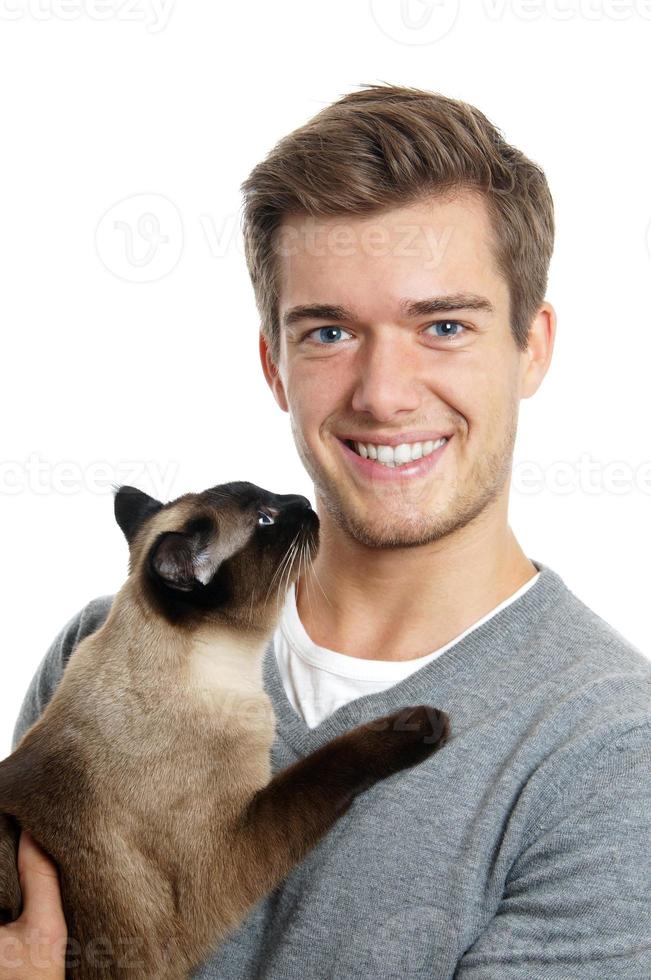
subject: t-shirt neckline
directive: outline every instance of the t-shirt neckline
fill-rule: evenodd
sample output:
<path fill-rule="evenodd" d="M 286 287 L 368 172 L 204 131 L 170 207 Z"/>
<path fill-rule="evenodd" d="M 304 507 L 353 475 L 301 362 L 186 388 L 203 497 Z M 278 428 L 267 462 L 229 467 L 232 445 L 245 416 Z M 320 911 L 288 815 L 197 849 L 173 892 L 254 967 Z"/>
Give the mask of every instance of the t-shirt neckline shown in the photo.
<path fill-rule="evenodd" d="M 347 679 L 372 682 L 399 681 L 405 676 L 405 664 L 409 664 L 409 673 L 421 668 L 458 643 L 466 636 L 534 586 L 541 571 L 538 571 L 517 590 L 491 610 L 449 641 L 425 655 L 406 661 L 363 659 L 346 655 L 332 649 L 315 644 L 307 632 L 298 613 L 296 599 L 295 582 L 289 589 L 282 617 L 278 626 L 291 650 L 306 664 Z"/>
<path fill-rule="evenodd" d="M 278 667 L 272 637 L 266 649 L 263 660 L 263 673 L 265 688 L 272 701 L 278 735 L 291 745 L 299 756 L 303 756 L 353 726 L 394 711 L 403 706 L 431 701 L 438 685 L 448 683 L 459 670 L 465 670 L 473 685 L 479 687 L 488 680 L 496 659 L 503 655 L 502 645 L 517 645 L 519 638 L 549 605 L 559 600 L 567 588 L 561 577 L 551 568 L 538 560 L 530 559 L 540 573 L 534 585 L 505 607 L 454 643 L 441 655 L 385 690 L 366 694 L 340 706 L 312 729 L 298 713 L 287 697 Z M 423 691 L 431 692 L 424 696 Z"/>

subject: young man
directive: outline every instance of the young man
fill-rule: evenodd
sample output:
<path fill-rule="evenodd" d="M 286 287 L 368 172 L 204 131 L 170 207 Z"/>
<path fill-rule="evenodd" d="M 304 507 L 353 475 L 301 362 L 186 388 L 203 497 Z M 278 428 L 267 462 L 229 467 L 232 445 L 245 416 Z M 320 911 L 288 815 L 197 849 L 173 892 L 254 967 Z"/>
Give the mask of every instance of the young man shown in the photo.
<path fill-rule="evenodd" d="M 555 334 L 555 311 L 544 299 L 554 228 L 552 200 L 542 171 L 503 139 L 478 109 L 416 89 L 377 85 L 348 95 L 280 142 L 244 183 L 246 255 L 261 316 L 260 353 L 264 375 L 280 408 L 289 413 L 297 449 L 314 485 L 322 539 L 312 572 L 298 579 L 265 660 L 265 681 L 279 720 L 272 765 L 276 771 L 354 725 L 410 703 L 431 703 L 449 712 L 453 738 L 426 763 L 378 785 L 358 799 L 317 848 L 215 953 L 197 977 L 227 979 L 345 978 L 495 980 L 647 978 L 651 975 L 651 662 L 576 597 L 552 568 L 526 556 L 508 523 L 508 493 L 520 400 L 536 393 L 550 364 Z M 111 596 L 91 601 L 58 635 L 34 677 L 15 728 L 14 744 L 42 711 L 78 641 L 104 622 Z"/>

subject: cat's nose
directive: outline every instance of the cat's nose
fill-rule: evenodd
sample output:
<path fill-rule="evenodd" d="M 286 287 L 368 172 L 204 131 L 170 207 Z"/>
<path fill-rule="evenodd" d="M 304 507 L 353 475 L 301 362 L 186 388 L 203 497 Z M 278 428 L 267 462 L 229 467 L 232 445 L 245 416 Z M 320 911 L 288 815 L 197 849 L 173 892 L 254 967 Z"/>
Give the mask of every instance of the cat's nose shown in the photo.
<path fill-rule="evenodd" d="M 290 503 L 292 507 L 300 507 L 304 510 L 312 510 L 312 505 L 308 499 L 298 492 L 297 494 L 293 494 Z"/>
<path fill-rule="evenodd" d="M 285 495 L 285 506 L 289 509 L 300 509 L 307 510 L 312 509 L 311 504 L 308 498 L 302 495 L 295 494 L 293 495 Z"/>

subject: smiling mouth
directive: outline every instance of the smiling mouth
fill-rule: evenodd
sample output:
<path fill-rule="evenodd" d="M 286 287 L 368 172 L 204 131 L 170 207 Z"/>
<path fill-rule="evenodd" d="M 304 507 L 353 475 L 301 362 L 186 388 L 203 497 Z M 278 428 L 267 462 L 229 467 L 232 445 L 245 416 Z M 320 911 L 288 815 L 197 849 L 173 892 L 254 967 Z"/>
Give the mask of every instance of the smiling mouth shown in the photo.
<path fill-rule="evenodd" d="M 399 468 L 410 464 L 418 460 L 426 457 L 437 451 L 449 441 L 449 437 L 443 437 L 439 439 L 420 442 L 406 443 L 394 447 L 369 443 L 362 443 L 351 440 L 341 440 L 347 447 L 360 456 L 390 468 Z"/>

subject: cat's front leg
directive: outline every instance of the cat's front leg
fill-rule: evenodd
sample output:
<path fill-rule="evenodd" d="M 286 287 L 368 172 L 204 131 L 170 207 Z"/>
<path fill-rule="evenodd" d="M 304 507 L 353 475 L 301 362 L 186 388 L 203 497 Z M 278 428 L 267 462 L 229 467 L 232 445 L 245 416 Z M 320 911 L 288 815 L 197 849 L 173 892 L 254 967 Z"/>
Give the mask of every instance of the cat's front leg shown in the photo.
<path fill-rule="evenodd" d="M 445 743 L 451 733 L 447 713 L 429 706 L 417 706 L 407 708 L 360 726 L 338 737 L 279 773 L 253 797 L 238 826 L 238 845 L 233 855 L 236 886 L 232 894 L 241 894 L 251 905 L 278 884 L 330 828 L 358 794 L 380 780 L 423 761 Z"/>
<path fill-rule="evenodd" d="M 17 865 L 17 855 L 20 829 L 15 820 L 8 815 L 0 813 L 0 925 L 4 925 L 14 921 L 19 917 L 22 910 L 22 895 L 20 887 Z"/>

